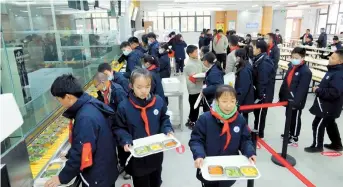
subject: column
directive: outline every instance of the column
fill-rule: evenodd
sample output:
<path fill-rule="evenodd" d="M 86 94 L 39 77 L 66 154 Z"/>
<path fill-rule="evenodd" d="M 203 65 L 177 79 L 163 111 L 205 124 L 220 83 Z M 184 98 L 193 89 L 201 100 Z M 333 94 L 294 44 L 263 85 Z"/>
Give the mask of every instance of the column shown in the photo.
<path fill-rule="evenodd" d="M 234 11 L 226 11 L 225 22 L 224 26 L 226 31 L 231 30 L 237 30 L 237 10 L 232 10 Z"/>
<path fill-rule="evenodd" d="M 262 33 L 264 35 L 272 31 L 272 24 L 273 14 L 273 10 L 271 6 L 264 6 L 262 9 L 262 14 L 261 29 L 260 33 Z"/>

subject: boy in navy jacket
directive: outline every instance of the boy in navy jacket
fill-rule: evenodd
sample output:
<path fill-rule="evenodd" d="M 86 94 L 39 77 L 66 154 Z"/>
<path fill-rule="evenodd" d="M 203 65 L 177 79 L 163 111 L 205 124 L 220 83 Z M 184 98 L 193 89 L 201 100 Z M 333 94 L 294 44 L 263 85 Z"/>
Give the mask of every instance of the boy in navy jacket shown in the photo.
<path fill-rule="evenodd" d="M 55 79 L 51 87 L 51 94 L 56 97 L 63 107 L 67 108 L 63 115 L 71 120 L 74 120 L 74 125 L 70 124 L 70 133 L 69 142 L 71 143 L 71 147 L 67 155 L 68 159 L 65 166 L 59 174 L 58 176 L 54 176 L 44 185 L 47 187 L 56 187 L 61 184 L 66 184 L 71 181 L 74 177 L 80 175 L 84 186 L 90 186 L 113 187 L 118 176 L 116 154 L 116 146 L 115 139 L 111 131 L 111 127 L 109 117 L 114 114 L 113 110 L 109 107 L 86 93 L 84 93 L 82 87 L 72 75 L 63 75 Z"/>
<path fill-rule="evenodd" d="M 267 42 L 268 40 L 268 46 L 267 53 L 270 59 L 273 61 L 274 65 L 274 68 L 275 74 L 278 68 L 278 63 L 280 59 L 280 50 L 277 45 L 276 42 L 276 35 L 272 33 L 267 33 L 268 37 Z M 276 74 L 275 75 L 276 77 Z"/>
<path fill-rule="evenodd" d="M 220 64 L 218 63 L 217 62 L 216 57 L 212 52 L 208 52 L 203 58 L 203 63 L 206 68 L 209 68 L 205 75 L 205 79 L 204 83 L 205 85 L 202 91 L 203 96 L 205 96 L 205 101 L 208 102 L 204 104 L 203 108 L 204 112 L 209 111 L 212 103 L 214 99 L 217 87 L 220 85 L 224 84 L 224 78 L 223 80 L 224 73 L 222 68 Z"/>
<path fill-rule="evenodd" d="M 147 50 L 142 47 L 139 42 L 139 39 L 138 38 L 133 36 L 134 37 L 130 37 L 128 40 L 129 43 L 131 48 L 135 50 L 137 50 L 143 53 L 143 54 L 147 53 Z"/>
<path fill-rule="evenodd" d="M 161 133 L 171 136 L 173 135 L 173 129 L 171 125 L 169 117 L 166 113 L 167 111 L 167 107 L 162 98 L 157 95 L 152 94 L 150 90 L 152 82 L 152 78 L 151 74 L 148 70 L 139 68 L 134 71 L 131 76 L 130 82 L 132 86 L 132 90 L 129 94 L 129 98 L 120 103 L 116 116 L 115 134 L 119 137 L 119 144 L 124 147 L 125 151 L 129 152 L 129 147 L 133 144 L 133 140 Z M 163 153 L 159 153 L 140 158 L 131 158 L 127 167 L 129 172 L 133 178 L 133 183 L 135 187 L 159 187 L 161 183 L 161 177 L 163 157 Z"/>
<path fill-rule="evenodd" d="M 171 75 L 171 70 L 170 59 L 168 55 L 170 49 L 168 48 L 168 44 L 166 43 L 161 43 L 159 49 L 159 61 L 160 71 L 159 73 L 161 78 L 169 78 Z"/>
<path fill-rule="evenodd" d="M 279 93 L 279 101 L 287 101 L 292 100 L 293 102 L 291 104 L 293 108 L 292 113 L 292 117 L 291 121 L 290 130 L 289 144 L 298 144 L 298 136 L 300 135 L 301 125 L 301 117 L 302 111 L 305 106 L 308 93 L 308 87 L 311 81 L 312 77 L 312 73 L 309 68 L 304 61 L 306 53 L 306 49 L 297 47 L 292 50 L 292 58 L 291 63 L 281 86 Z"/>
<path fill-rule="evenodd" d="M 268 57 L 267 52 L 267 43 L 262 40 L 257 40 L 256 43 L 254 41 L 253 52 L 254 56 L 253 63 L 253 76 L 255 91 L 255 95 L 254 93 L 256 103 L 270 103 L 273 101 L 275 82 L 275 70 L 273 61 Z M 255 119 L 254 124 L 254 128 L 259 130 L 259 137 L 264 139 L 264 131 L 267 113 L 268 109 L 264 108 L 265 109 L 258 109 L 254 110 Z"/>
<path fill-rule="evenodd" d="M 100 72 L 106 74 L 108 76 L 108 80 L 109 80 L 120 85 L 124 89 L 126 93 L 128 93 L 130 89 L 129 87 L 129 83 L 128 79 L 123 76 L 123 74 L 113 71 L 112 67 L 107 63 L 103 63 L 98 66 L 98 72 Z"/>
<path fill-rule="evenodd" d="M 184 41 L 182 36 L 181 34 L 177 34 L 174 39 L 168 42 L 169 45 L 172 45 L 172 49 L 175 53 L 175 57 L 176 71 L 177 76 L 179 72 L 183 73 L 184 63 L 184 61 L 186 57 L 185 49 L 187 46 L 186 42 Z"/>
<path fill-rule="evenodd" d="M 122 53 L 127 57 L 126 72 L 124 73 L 124 77 L 129 78 L 131 74 L 131 73 L 135 68 L 140 67 L 141 67 L 141 59 L 143 58 L 144 54 L 139 50 L 135 49 L 133 50 L 128 42 L 124 42 L 120 45 L 120 49 L 124 52 Z"/>
<path fill-rule="evenodd" d="M 216 102 L 213 108 L 208 112 L 206 112 L 200 116 L 191 134 L 191 138 L 189 142 L 189 145 L 193 154 L 193 158 L 195 161 L 195 167 L 198 168 L 197 173 L 197 177 L 202 183 L 202 187 L 231 187 L 236 181 L 206 181 L 199 172 L 206 157 L 219 156 L 239 155 L 239 151 L 248 158 L 251 162 L 256 163 L 256 152 L 253 146 L 248 126 L 243 116 L 241 116 L 238 112 L 236 104 L 236 91 L 230 86 L 226 85 L 222 85 L 217 88 L 215 98 Z"/>
<path fill-rule="evenodd" d="M 148 33 L 147 35 L 149 47 L 148 48 L 148 54 L 156 58 L 158 58 L 159 52 L 158 53 L 159 45 L 159 44 L 157 40 L 156 39 L 156 34 L 155 34 L 151 32 L 152 33 Z"/>
<path fill-rule="evenodd" d="M 340 117 L 342 109 L 343 103 L 343 50 L 338 50 L 331 55 L 329 60 L 328 71 L 323 78 L 318 86 L 314 87 L 313 90 L 316 96 L 315 100 L 312 107 L 310 109 L 311 114 L 316 115 L 312 125 L 313 133 L 313 144 L 309 147 L 305 148 L 305 151 L 310 153 L 319 152 L 323 151 L 323 145 L 325 129 L 326 129 L 330 140 L 331 140 L 331 144 L 324 144 L 324 147 L 333 150 L 338 151 L 342 151 L 343 149 L 342 143 L 337 125 L 335 119 Z"/>

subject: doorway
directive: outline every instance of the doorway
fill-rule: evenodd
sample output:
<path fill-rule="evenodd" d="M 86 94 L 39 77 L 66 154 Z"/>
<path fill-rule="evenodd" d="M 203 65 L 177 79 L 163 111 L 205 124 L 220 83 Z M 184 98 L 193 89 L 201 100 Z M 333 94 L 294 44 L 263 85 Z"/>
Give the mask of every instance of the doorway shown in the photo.
<path fill-rule="evenodd" d="M 298 18 L 290 18 L 292 19 L 287 19 L 286 22 L 286 38 L 295 39 L 299 39 L 300 37 L 300 32 L 302 19 Z"/>

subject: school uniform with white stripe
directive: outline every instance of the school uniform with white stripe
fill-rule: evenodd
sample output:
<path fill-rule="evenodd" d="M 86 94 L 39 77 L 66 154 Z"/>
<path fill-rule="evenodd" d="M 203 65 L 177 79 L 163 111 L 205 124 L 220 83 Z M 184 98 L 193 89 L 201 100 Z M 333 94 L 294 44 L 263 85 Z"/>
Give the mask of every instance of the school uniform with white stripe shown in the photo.
<path fill-rule="evenodd" d="M 337 64 L 339 65 L 328 66 L 328 71 L 323 78 L 318 86 L 319 88 L 315 90 L 316 97 L 310 111 L 315 117 L 312 125 L 313 133 L 313 142 L 312 146 L 305 148 L 305 152 L 319 152 L 323 151 L 323 145 L 325 128 L 332 143 L 330 144 L 325 144 L 324 147 L 335 150 L 343 150 L 342 142 L 341 140 L 339 131 L 335 119 L 340 117 L 342 109 L 343 103 L 343 64 Z"/>
<path fill-rule="evenodd" d="M 298 142 L 298 136 L 300 135 L 301 125 L 301 117 L 302 111 L 305 106 L 307 98 L 308 87 L 311 81 L 312 73 L 307 65 L 303 61 L 298 65 L 290 65 L 280 89 L 279 96 L 280 101 L 286 101 L 290 100 L 294 101 L 291 104 L 293 108 L 292 112 L 292 116 L 290 129 L 290 133 L 289 144 L 296 143 Z M 296 61 L 292 64 L 297 64 L 298 62 Z"/>

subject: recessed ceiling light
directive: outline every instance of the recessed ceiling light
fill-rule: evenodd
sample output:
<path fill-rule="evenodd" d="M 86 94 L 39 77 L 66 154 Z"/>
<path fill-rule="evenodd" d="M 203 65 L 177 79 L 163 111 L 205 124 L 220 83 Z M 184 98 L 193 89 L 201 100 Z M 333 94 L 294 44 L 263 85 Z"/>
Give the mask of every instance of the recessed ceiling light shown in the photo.
<path fill-rule="evenodd" d="M 292 2 L 288 3 L 288 5 L 294 5 L 299 3 L 297 2 Z"/>
<path fill-rule="evenodd" d="M 331 5 L 333 3 L 329 2 L 322 2 L 318 3 L 318 5 Z"/>
<path fill-rule="evenodd" d="M 274 7 L 279 7 L 281 5 L 274 5 Z"/>
<path fill-rule="evenodd" d="M 14 15 L 17 17 L 19 15 Z"/>
<path fill-rule="evenodd" d="M 252 5 L 252 7 L 258 7 L 258 5 Z"/>

